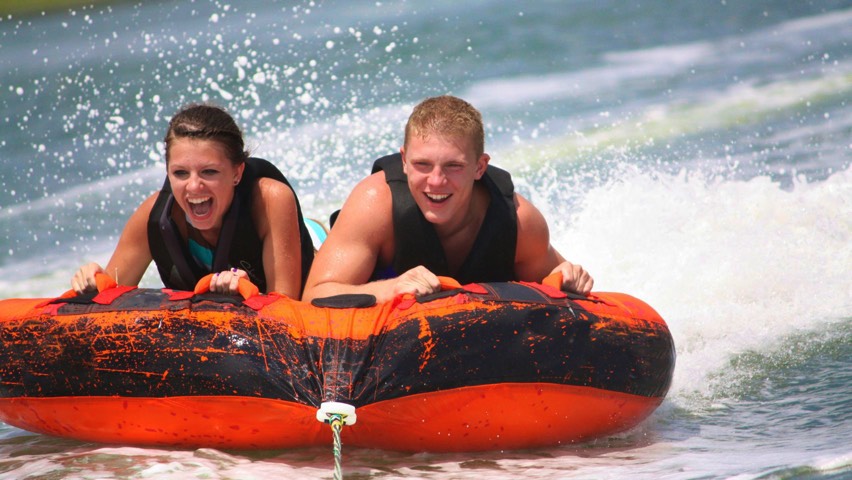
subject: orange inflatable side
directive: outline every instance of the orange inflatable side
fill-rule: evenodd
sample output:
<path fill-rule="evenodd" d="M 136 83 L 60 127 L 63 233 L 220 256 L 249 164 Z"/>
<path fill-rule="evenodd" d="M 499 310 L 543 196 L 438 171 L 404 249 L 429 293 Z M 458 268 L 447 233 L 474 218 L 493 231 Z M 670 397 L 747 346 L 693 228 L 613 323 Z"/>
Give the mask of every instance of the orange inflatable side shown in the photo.
<path fill-rule="evenodd" d="M 632 428 L 658 408 L 668 390 L 675 362 L 673 341 L 664 321 L 645 303 L 626 294 L 599 293 L 589 298 L 570 296 L 545 285 L 512 282 L 461 286 L 424 298 L 402 297 L 378 306 L 366 296 L 331 297 L 312 305 L 278 296 L 248 295 L 246 299 L 205 293 L 113 287 L 91 296 L 50 299 L 17 299 L 0 301 L 0 420 L 30 431 L 86 441 L 121 444 L 248 449 L 272 449 L 331 444 L 331 430 L 315 418 L 322 402 L 342 402 L 356 407 L 358 422 L 342 431 L 348 445 L 411 451 L 465 451 L 538 447 L 591 439 Z"/>
<path fill-rule="evenodd" d="M 359 422 L 343 430 L 347 445 L 403 451 L 462 451 L 503 450 L 549 446 L 601 437 L 633 427 L 636 418 L 646 418 L 663 400 L 586 388 L 543 384 L 494 384 L 412 396 L 366 405 L 358 409 Z M 224 449 L 284 449 L 331 444 L 331 429 L 316 420 L 316 407 L 269 399 L 217 396 L 209 397 L 126 398 L 119 397 L 29 398 L 0 399 L 0 409 L 4 423 L 23 426 L 36 433 L 100 443 L 192 447 L 202 446 Z"/>

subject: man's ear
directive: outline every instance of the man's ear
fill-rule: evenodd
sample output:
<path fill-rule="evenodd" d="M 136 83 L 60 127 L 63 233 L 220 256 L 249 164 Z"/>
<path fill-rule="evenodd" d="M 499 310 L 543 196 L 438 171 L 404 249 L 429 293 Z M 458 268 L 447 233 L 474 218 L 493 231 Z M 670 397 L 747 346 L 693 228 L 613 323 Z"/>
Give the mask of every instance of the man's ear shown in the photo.
<path fill-rule="evenodd" d="M 486 171 L 488 164 L 490 160 L 490 156 L 484 152 L 479 158 L 476 163 L 476 173 L 475 177 L 477 181 L 483 176 Z"/>
<path fill-rule="evenodd" d="M 407 169 L 407 164 L 405 154 L 405 148 L 404 146 L 400 148 L 400 152 L 402 159 L 402 163 L 403 171 L 406 175 L 408 174 Z"/>

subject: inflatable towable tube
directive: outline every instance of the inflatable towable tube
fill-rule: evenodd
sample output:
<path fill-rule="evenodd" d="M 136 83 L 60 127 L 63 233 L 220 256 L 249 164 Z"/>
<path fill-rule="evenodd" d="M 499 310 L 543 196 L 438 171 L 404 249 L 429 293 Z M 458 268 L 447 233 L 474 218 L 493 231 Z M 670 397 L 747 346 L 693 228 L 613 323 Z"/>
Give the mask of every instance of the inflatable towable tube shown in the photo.
<path fill-rule="evenodd" d="M 630 429 L 651 414 L 662 401 L 670 385 L 675 360 L 674 345 L 666 324 L 652 308 L 631 295 L 598 292 L 588 298 L 570 295 L 544 285 L 528 283 L 495 283 L 460 286 L 419 299 L 406 295 L 376 306 L 372 296 L 352 295 L 320 299 L 312 305 L 273 294 L 235 296 L 125 287 L 104 288 L 98 295 L 54 299 L 13 299 L 0 301 L 0 420 L 24 430 L 79 440 L 123 444 L 246 449 L 274 449 L 331 444 L 331 431 L 315 419 L 321 402 L 342 402 L 357 407 L 358 422 L 342 431 L 346 445 L 406 451 L 463 451 L 530 448 L 591 439 Z"/>

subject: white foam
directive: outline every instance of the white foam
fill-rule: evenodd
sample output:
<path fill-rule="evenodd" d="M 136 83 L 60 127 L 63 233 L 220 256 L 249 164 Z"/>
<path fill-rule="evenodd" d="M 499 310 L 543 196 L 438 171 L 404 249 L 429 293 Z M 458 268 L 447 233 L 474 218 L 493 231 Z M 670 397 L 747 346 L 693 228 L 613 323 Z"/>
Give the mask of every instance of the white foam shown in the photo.
<path fill-rule="evenodd" d="M 595 290 L 628 292 L 650 303 L 668 322 L 676 343 L 678 355 L 673 394 L 706 390 L 706 380 L 738 352 L 771 347 L 793 331 L 815 329 L 852 313 L 852 187 L 852 167 L 816 184 L 798 182 L 791 191 L 785 191 L 766 177 L 735 181 L 706 178 L 699 174 L 673 175 L 629 172 L 609 184 L 590 190 L 569 225 L 557 224 L 553 242 L 567 258 L 583 264 L 596 278 Z"/>

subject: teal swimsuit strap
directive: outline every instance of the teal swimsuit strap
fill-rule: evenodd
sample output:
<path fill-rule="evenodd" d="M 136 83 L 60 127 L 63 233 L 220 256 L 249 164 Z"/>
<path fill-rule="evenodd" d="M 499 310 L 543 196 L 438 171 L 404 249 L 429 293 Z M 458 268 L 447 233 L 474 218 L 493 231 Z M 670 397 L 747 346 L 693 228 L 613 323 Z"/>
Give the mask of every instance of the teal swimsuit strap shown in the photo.
<path fill-rule="evenodd" d="M 193 239 L 189 239 L 188 244 L 189 251 L 195 261 L 209 271 L 212 271 L 214 255 L 214 251 L 211 249 L 201 245 Z"/>

